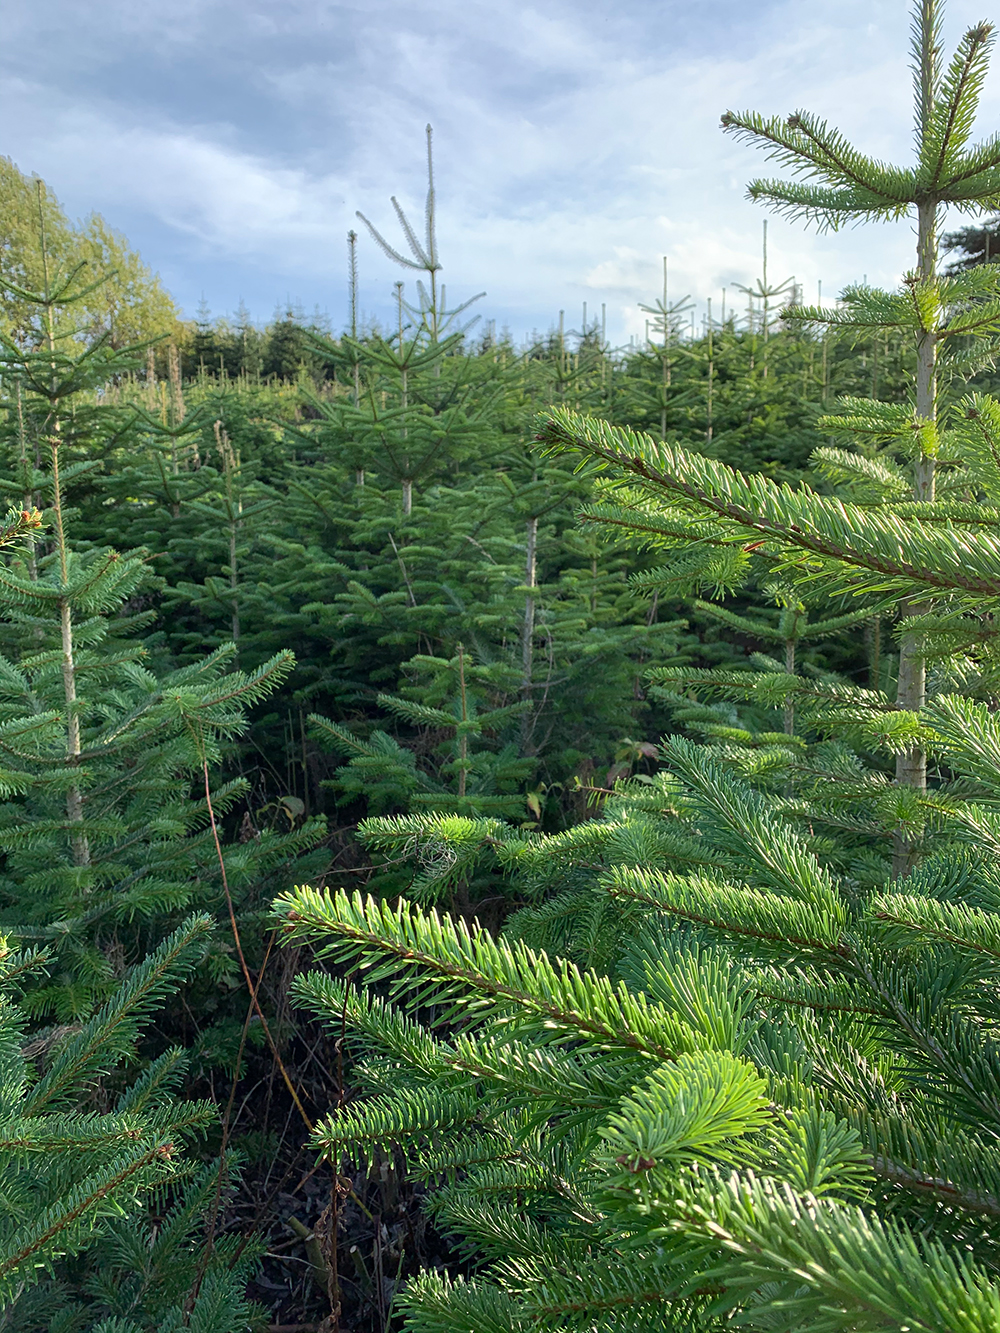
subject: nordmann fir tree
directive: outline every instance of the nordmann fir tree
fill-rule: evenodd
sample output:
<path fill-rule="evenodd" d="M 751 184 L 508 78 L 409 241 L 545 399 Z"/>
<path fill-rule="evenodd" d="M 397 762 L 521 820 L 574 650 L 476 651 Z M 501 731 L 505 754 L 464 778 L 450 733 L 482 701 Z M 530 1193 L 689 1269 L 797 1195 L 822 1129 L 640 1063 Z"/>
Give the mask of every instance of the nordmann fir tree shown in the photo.
<path fill-rule="evenodd" d="M 395 196 L 391 200 L 411 254 L 407 256 L 389 242 L 361 212 L 357 214 L 382 252 L 404 269 L 426 273 L 427 284 L 418 279 L 418 305 L 405 301 L 403 282 L 396 282 L 397 336 L 374 335 L 362 340 L 358 338 L 356 234 L 349 233 L 351 312 L 351 333 L 336 344 L 314 332 L 310 340 L 312 350 L 330 364 L 347 367 L 353 384 L 350 403 L 328 404 L 316 397 L 311 405 L 320 418 L 330 423 L 332 438 L 356 455 L 355 479 L 363 486 L 366 469 L 373 466 L 400 484 L 404 519 L 412 512 L 414 483 L 430 478 L 459 453 L 481 445 L 485 402 L 472 412 L 468 409 L 475 387 L 462 372 L 474 368 L 470 357 L 454 356 L 449 366 L 446 359 L 461 349 L 463 337 L 476 318 L 456 327 L 457 319 L 485 293 L 479 293 L 449 311 L 444 286 L 438 282 L 442 267 L 436 235 L 436 205 L 431 126 L 427 126 L 427 188 L 423 241 L 419 238 Z M 444 372 L 459 371 L 438 384 Z"/>
<path fill-rule="evenodd" d="M 668 295 L 668 260 L 663 256 L 663 283 L 662 294 L 652 306 L 640 302 L 639 309 L 653 316 L 652 324 L 647 326 L 653 337 L 647 340 L 644 352 L 655 355 L 659 363 L 659 382 L 654 381 L 652 387 L 655 405 L 659 410 L 659 432 L 661 440 L 667 438 L 668 419 L 672 410 L 685 406 L 692 396 L 690 389 L 679 394 L 672 385 L 675 363 L 679 356 L 678 347 L 684 316 L 694 308 L 688 295 L 671 301 Z M 658 345 L 655 341 L 656 337 L 663 340 Z"/>
<path fill-rule="evenodd" d="M 155 582 L 141 551 L 121 555 L 103 545 L 73 545 L 67 493 L 97 469 L 102 453 L 136 444 L 155 422 L 113 402 L 106 385 L 135 363 L 127 350 L 114 350 L 104 335 L 90 342 L 73 320 L 74 309 L 93 290 L 82 265 L 60 271 L 46 259 L 41 290 L 16 289 L 23 307 L 35 310 L 35 320 L 17 340 L 0 334 L 0 363 L 4 392 L 3 432 L 13 465 L 0 488 L 25 507 L 42 504 L 50 530 L 0 566 L 0 611 L 7 625 L 5 654 L 0 660 L 0 719 L 7 766 L 0 817 L 0 842 L 6 857 L 0 879 L 0 913 L 8 928 L 53 941 L 60 965 L 26 1003 L 65 1019 L 85 1015 L 112 987 L 118 962 L 154 944 L 190 905 L 223 909 L 216 851 L 206 812 L 208 766 L 218 763 L 221 743 L 244 730 L 246 709 L 267 696 L 292 668 L 293 656 L 285 651 L 250 674 L 227 671 L 235 646 L 228 644 L 184 669 L 153 674 L 138 635 L 156 616 L 134 604 Z M 248 886 L 316 840 L 321 830 L 315 824 L 286 836 L 266 834 L 226 849 L 229 880 L 241 899 Z M 246 784 L 230 780 L 211 794 L 219 815 L 240 800 Z M 216 979 L 235 967 L 224 951 L 212 952 Z"/>
<path fill-rule="evenodd" d="M 965 497 L 871 506 L 784 487 L 605 423 L 556 413 L 544 435 L 553 448 L 578 448 L 621 478 L 594 517 L 680 555 L 731 587 L 755 560 L 884 610 L 888 597 L 934 607 L 933 618 L 910 612 L 905 632 L 926 635 L 954 681 L 971 680 L 987 702 L 941 691 L 919 710 L 894 706 L 877 691 L 829 692 L 828 710 L 905 751 L 928 750 L 956 780 L 920 797 L 945 835 L 905 880 L 859 876 L 850 834 L 819 836 L 795 805 L 765 794 L 723 749 L 672 738 L 663 744 L 664 772 L 612 795 L 602 817 L 551 837 L 485 820 L 442 817 L 425 834 L 440 879 L 485 850 L 503 860 L 525 909 L 508 922 L 503 939 L 430 911 L 303 888 L 280 898 L 276 912 L 291 939 L 317 942 L 340 966 L 390 986 L 386 997 L 319 972 L 296 983 L 299 998 L 362 1048 L 368 1099 L 331 1113 L 314 1138 L 331 1159 L 367 1165 L 394 1150 L 430 1185 L 430 1216 L 480 1262 L 468 1281 L 424 1272 L 403 1294 L 410 1327 L 421 1333 L 515 1330 L 718 1330 L 733 1324 L 757 1330 L 908 1330 L 987 1333 L 1000 1323 L 1000 1182 L 997 1025 L 1000 730 L 991 704 L 997 664 L 991 622 L 1000 606 L 1000 404 L 975 401 L 955 428 L 964 454 L 947 469 Z M 946 289 L 948 336 L 1000 319 L 993 288 Z M 772 704 L 808 695 L 815 683 L 769 671 Z M 891 491 L 906 474 L 895 460 L 858 458 L 856 474 L 881 477 Z M 927 470 L 929 424 L 909 412 L 917 473 Z M 936 13 L 922 9 L 922 46 L 935 38 Z M 840 772 L 861 789 L 865 777 L 845 754 Z"/>
<path fill-rule="evenodd" d="M 198 628 L 190 637 L 193 646 L 208 641 L 232 642 L 238 661 L 241 639 L 241 612 L 249 596 L 243 566 L 259 533 L 263 517 L 279 500 L 255 480 L 253 467 L 244 465 L 239 449 L 234 448 L 222 420 L 217 418 L 212 424 L 220 485 L 211 493 L 194 496 L 188 504 L 188 518 L 201 526 L 198 555 L 203 559 L 207 553 L 224 577 L 212 574 L 200 585 L 181 580 L 170 595 L 170 600 L 184 603 L 197 618 Z M 175 539 L 176 547 L 190 542 L 190 537 L 181 536 Z"/>
<path fill-rule="evenodd" d="M 1000 204 L 1000 140 L 995 136 L 978 145 L 970 142 L 993 39 L 992 25 L 981 23 L 968 30 L 946 70 L 941 66 L 941 0 L 919 0 L 914 11 L 912 52 L 914 61 L 916 162 L 909 168 L 889 167 L 858 152 L 838 132 L 810 113 L 798 112 L 787 118 L 727 112 L 722 121 L 724 129 L 758 146 L 806 180 L 755 180 L 748 194 L 789 216 L 804 218 L 833 229 L 863 219 L 890 220 L 916 214 L 917 264 L 896 296 L 862 287 L 847 290 L 843 309 L 831 313 L 815 308 L 794 312 L 798 318 L 852 330 L 908 330 L 915 344 L 916 364 L 912 417 L 873 403 L 846 404 L 842 426 L 890 443 L 907 458 L 911 497 L 916 506 L 933 504 L 939 448 L 939 363 L 956 342 L 964 350 L 975 335 L 994 341 L 1000 313 L 1000 286 L 987 268 L 949 279 L 938 276 L 938 225 L 945 206 L 972 213 L 993 212 Z M 919 622 L 934 604 L 923 598 L 901 604 L 902 631 L 896 701 L 903 710 L 919 711 L 927 694 L 925 656 Z M 922 791 L 926 788 L 926 754 L 919 744 L 900 751 L 896 761 L 896 781 Z M 895 868 L 901 875 L 915 862 L 916 848 L 903 833 L 897 840 Z"/>
<path fill-rule="evenodd" d="M 310 404 L 322 424 L 317 434 L 341 454 L 354 454 L 358 479 L 372 473 L 395 482 L 400 491 L 402 517 L 411 515 L 415 485 L 428 483 L 456 459 L 483 444 L 485 403 L 472 406 L 476 388 L 467 375 L 474 367 L 466 357 L 452 356 L 462 343 L 460 333 L 438 342 L 429 342 L 422 330 L 411 330 L 403 321 L 402 298 L 399 302 L 400 323 L 395 337 L 372 336 L 360 343 L 342 337 L 339 347 L 313 334 L 311 346 L 331 364 L 348 364 L 361 375 L 360 400 L 328 400 L 313 396 Z"/>
<path fill-rule="evenodd" d="M 311 715 L 311 730 L 320 743 L 349 759 L 328 782 L 343 802 L 362 801 L 371 816 L 357 826 L 361 843 L 373 854 L 376 867 L 370 886 L 375 893 L 405 892 L 420 901 L 425 879 L 430 902 L 447 895 L 453 908 L 473 913 L 479 901 L 496 887 L 490 875 L 466 876 L 457 865 L 447 875 L 414 876 L 408 855 L 399 856 L 399 849 L 435 826 L 439 814 L 485 815 L 496 822 L 523 821 L 528 813 L 523 790 L 536 762 L 521 754 L 518 744 L 521 718 L 531 709 L 531 700 L 517 699 L 518 671 L 508 661 L 479 662 L 460 642 L 452 660 L 416 654 L 407 664 L 406 697 L 378 695 L 379 706 L 416 733 L 417 747 L 411 748 L 380 727 L 364 738 L 322 716 Z M 415 748 L 424 752 L 420 763 Z"/>
<path fill-rule="evenodd" d="M 468 458 L 484 459 L 496 445 L 489 419 L 500 388 L 494 369 L 461 352 L 464 330 L 444 333 L 456 313 L 439 309 L 421 286 L 421 307 L 414 309 L 404 300 L 402 283 L 396 283 L 397 328 L 393 334 L 375 332 L 362 339 L 344 334 L 337 343 L 312 332 L 309 345 L 329 365 L 345 369 L 354 381 L 349 399 L 309 395 L 309 404 L 319 423 L 314 431 L 337 455 L 352 457 L 357 484 L 363 485 L 368 472 L 399 485 L 403 519 L 412 513 L 415 484 L 427 485 Z M 432 287 L 435 302 L 444 292 Z"/>
<path fill-rule="evenodd" d="M 521 758 L 511 735 L 503 746 L 490 746 L 489 739 L 504 733 L 531 707 L 529 700 L 496 706 L 489 696 L 515 692 L 510 667 L 504 663 L 480 664 L 460 642 L 452 660 L 416 654 L 407 665 L 411 680 L 406 696 L 378 695 L 380 706 L 406 723 L 440 739 L 430 773 L 417 767 L 414 754 L 380 729 L 365 742 L 328 719 L 314 714 L 310 719 L 314 733 L 349 758 L 346 766 L 338 770 L 330 783 L 348 799 L 364 798 L 374 814 L 388 807 L 517 816 L 524 813 L 524 799 L 520 789 L 533 766 L 530 759 Z"/>
<path fill-rule="evenodd" d="M 749 638 L 778 646 L 782 653 L 784 674 L 793 677 L 796 673 L 798 645 L 831 637 L 871 619 L 871 612 L 863 609 L 810 622 L 806 604 L 790 589 L 772 585 L 764 590 L 779 607 L 776 613 L 769 607 L 757 608 L 751 615 L 741 614 L 710 602 L 696 601 L 694 606 L 706 616 Z M 786 734 L 793 735 L 795 730 L 795 698 L 789 694 L 783 705 L 783 724 Z"/>

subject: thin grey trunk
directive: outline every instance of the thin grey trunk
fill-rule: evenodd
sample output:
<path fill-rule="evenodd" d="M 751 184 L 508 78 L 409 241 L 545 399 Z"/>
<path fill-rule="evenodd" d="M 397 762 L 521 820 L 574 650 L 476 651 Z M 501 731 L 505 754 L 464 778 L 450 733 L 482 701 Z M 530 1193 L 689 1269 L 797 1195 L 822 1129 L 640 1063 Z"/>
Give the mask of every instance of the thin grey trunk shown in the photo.
<path fill-rule="evenodd" d="M 708 298 L 707 305 L 708 326 L 707 331 L 707 345 L 708 359 L 706 440 L 708 444 L 712 442 L 714 430 L 713 419 L 714 360 L 714 345 L 711 298 Z"/>
<path fill-rule="evenodd" d="M 764 379 L 767 380 L 768 374 L 768 333 L 771 326 L 771 310 L 768 306 L 768 224 L 764 222 L 764 277 L 762 285 L 764 293 L 763 309 L 764 321 Z"/>
<path fill-rule="evenodd" d="M 464 652 L 463 645 L 458 644 L 459 666 L 459 676 L 462 728 L 458 745 L 459 756 L 458 795 L 459 799 L 465 798 L 467 785 L 468 735 L 463 725 L 468 722 L 468 715 L 466 685 L 464 667 Z"/>
<path fill-rule="evenodd" d="M 822 347 L 822 383 L 821 402 L 825 406 L 827 401 L 829 385 L 828 380 L 828 355 L 827 330 L 824 328 Z"/>
<path fill-rule="evenodd" d="M 671 386 L 670 361 L 670 321 L 668 299 L 668 280 L 667 257 L 663 256 L 663 304 L 664 336 L 662 359 L 662 398 L 660 427 L 662 440 L 666 441 L 667 421 L 667 407 L 669 391 Z"/>
<path fill-rule="evenodd" d="M 66 712 L 66 759 L 69 766 L 74 767 L 78 764 L 81 751 L 81 733 L 75 684 L 74 646 L 71 602 L 68 594 L 68 561 L 61 505 L 61 491 L 59 473 L 59 444 L 54 441 L 52 447 L 54 515 L 60 562 L 60 573 L 64 594 L 59 600 L 61 644 L 61 666 Z M 83 797 L 78 785 L 74 782 L 67 790 L 66 801 L 67 819 L 71 826 L 83 824 Z M 70 843 L 74 865 L 81 866 L 90 864 L 89 842 L 86 834 L 81 830 L 70 832 Z M 54 430 L 60 430 L 58 420 Z"/>
<path fill-rule="evenodd" d="M 536 586 L 537 539 L 538 517 L 533 515 L 526 523 L 526 555 L 525 582 L 527 590 L 525 600 L 521 639 L 522 659 L 522 679 L 521 694 L 523 700 L 531 700 L 532 689 L 535 613 L 536 605 L 534 590 Z M 521 718 L 522 746 L 526 746 L 531 732 L 532 723 L 531 714 L 527 710 Z"/>
<path fill-rule="evenodd" d="M 401 390 L 402 426 L 402 437 L 405 442 L 408 438 L 407 410 L 408 406 L 408 377 L 407 368 L 404 362 L 401 366 L 400 386 Z M 403 296 L 403 284 L 397 281 L 396 286 L 397 294 L 399 329 L 398 333 L 400 357 L 402 361 L 404 351 Z M 409 516 L 412 511 L 412 477 L 404 477 L 402 481 L 402 503 L 404 516 Z M 410 466 L 407 460 L 406 467 Z"/>
<path fill-rule="evenodd" d="M 75 669 L 73 650 L 72 615 L 69 600 L 64 598 L 60 600 L 60 613 L 62 656 L 62 673 L 67 715 L 67 761 L 72 765 L 78 764 L 81 751 L 81 737 L 79 717 L 76 706 Z M 68 821 L 72 824 L 83 824 L 83 794 L 74 783 L 67 791 L 66 805 Z M 79 866 L 88 865 L 90 861 L 89 843 L 85 832 L 71 832 L 70 839 L 74 865 Z"/>
<path fill-rule="evenodd" d="M 53 506 L 60 567 L 62 594 L 59 600 L 64 695 L 67 715 L 67 764 L 76 767 L 81 751 L 79 715 L 76 708 L 75 667 L 73 652 L 72 611 L 69 597 L 68 559 L 61 503 L 61 489 L 59 469 L 59 452 L 61 429 L 57 374 L 54 356 L 55 340 L 53 303 L 50 299 L 50 282 L 42 205 L 42 184 L 39 179 L 36 184 L 38 202 L 45 297 L 45 332 L 48 349 L 53 354 L 50 402 L 53 410 L 51 445 L 53 496 Z M 72 825 L 81 825 L 83 821 L 83 797 L 78 785 L 74 782 L 67 792 L 66 805 L 68 822 Z M 85 833 L 80 829 L 70 834 L 71 850 L 75 866 L 90 864 L 89 844 Z"/>
<path fill-rule="evenodd" d="M 881 618 L 877 615 L 869 624 L 866 636 L 870 642 L 869 687 L 876 690 L 880 689 L 881 676 Z"/>
<path fill-rule="evenodd" d="M 145 379 L 145 389 L 147 409 L 151 416 L 158 408 L 159 396 L 155 365 L 155 353 L 153 347 L 147 348 Z"/>
<path fill-rule="evenodd" d="M 360 402 L 360 366 L 357 353 L 358 319 L 358 275 L 356 245 L 358 235 L 351 229 L 348 234 L 350 313 L 353 363 L 352 371 L 353 379 L 353 407 L 357 412 Z M 362 487 L 365 483 L 364 468 L 357 468 L 356 473 L 356 484 Z"/>
<path fill-rule="evenodd" d="M 904 633 L 900 648 L 896 704 L 901 709 L 917 711 L 923 707 L 926 695 L 926 671 L 918 634 Z M 916 411 L 920 421 L 932 423 L 936 420 L 937 383 L 936 378 L 937 341 L 935 329 L 929 329 L 919 335 L 917 344 Z M 931 280 L 936 273 L 937 251 L 937 206 L 931 202 L 918 206 L 918 276 L 921 281 Z M 926 752 L 920 747 L 913 747 L 898 755 L 896 762 L 896 781 L 922 791 L 926 790 Z M 914 466 L 913 499 L 932 502 L 935 496 L 935 463 L 932 455 L 921 453 Z M 902 833 L 894 837 L 893 874 L 896 878 L 906 876 L 918 859 L 918 847 Z M 925 614 L 929 606 L 922 602 L 906 601 L 899 606 L 902 619 Z"/>
<path fill-rule="evenodd" d="M 35 508 L 37 504 L 36 496 L 29 482 L 31 474 L 28 456 L 21 387 L 19 382 L 16 387 L 16 395 L 18 426 L 19 454 L 24 488 L 22 508 L 29 511 Z M 33 532 L 29 532 L 26 544 L 28 572 L 32 582 L 37 582 L 38 574 L 35 538 Z M 34 634 L 37 639 L 43 637 L 43 632 L 40 627 L 35 627 Z"/>
<path fill-rule="evenodd" d="M 229 583 L 231 594 L 231 636 L 238 653 L 240 633 L 239 598 L 238 545 L 243 509 L 240 472 L 241 459 L 239 454 L 233 450 L 227 432 L 222 426 L 221 419 L 214 422 L 214 432 L 224 471 L 229 540 Z"/>
<path fill-rule="evenodd" d="M 786 735 L 795 735 L 795 709 L 792 697 L 788 695 L 783 710 L 783 729 Z M 796 640 L 788 638 L 785 642 L 785 669 L 787 674 L 794 675 L 796 668 Z"/>
<path fill-rule="evenodd" d="M 354 409 L 358 410 L 360 402 L 360 367 L 356 358 L 353 365 L 353 391 L 352 395 Z M 356 468 L 356 484 L 362 488 L 365 484 L 365 472 L 363 467 Z M 356 330 L 354 330 L 351 336 L 356 336 Z"/>
<path fill-rule="evenodd" d="M 229 554 L 230 560 L 230 585 L 232 596 L 232 639 L 238 650 L 240 635 L 240 627 L 237 558 L 237 523 L 233 522 L 230 526 Z"/>
<path fill-rule="evenodd" d="M 183 386 L 179 353 L 175 345 L 171 344 L 168 349 L 168 368 L 171 390 L 171 413 L 173 425 L 181 425 L 185 419 L 186 411 L 183 394 Z M 197 461 L 196 465 L 200 467 L 200 455 L 196 444 L 194 448 L 194 456 Z"/>

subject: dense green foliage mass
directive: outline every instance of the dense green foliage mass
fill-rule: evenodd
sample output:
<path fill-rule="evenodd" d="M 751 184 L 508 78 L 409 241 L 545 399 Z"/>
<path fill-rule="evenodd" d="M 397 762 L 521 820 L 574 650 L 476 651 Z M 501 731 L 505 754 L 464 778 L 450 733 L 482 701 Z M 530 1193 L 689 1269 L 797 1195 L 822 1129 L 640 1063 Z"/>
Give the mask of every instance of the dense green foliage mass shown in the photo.
<path fill-rule="evenodd" d="M 336 967 L 298 979 L 294 994 L 308 1008 L 358 1035 L 365 1099 L 334 1109 L 313 1134 L 317 1147 L 369 1169 L 394 1150 L 429 1188 L 428 1211 L 472 1262 L 471 1273 L 422 1272 L 402 1293 L 409 1328 L 425 1333 L 474 1329 L 996 1329 L 1000 1312 L 995 1102 L 997 1071 L 997 646 L 993 620 L 1000 587 L 1000 400 L 960 388 L 993 361 L 1000 322 L 1000 286 L 989 263 L 939 276 L 936 227 L 943 203 L 994 211 L 1000 201 L 1000 150 L 968 142 L 993 32 L 979 24 L 942 69 L 937 6 L 924 0 L 914 17 L 917 163 L 901 170 L 864 158 L 815 117 L 726 113 L 722 123 L 808 179 L 754 181 L 752 196 L 834 227 L 852 219 L 917 213 L 917 264 L 897 293 L 849 288 L 835 311 L 795 308 L 785 318 L 863 336 L 891 331 L 913 351 L 912 383 L 896 401 L 850 394 L 818 424 L 844 441 L 812 452 L 814 475 L 795 486 L 729 465 L 708 445 L 696 452 L 668 435 L 665 358 L 659 438 L 560 405 L 539 433 L 548 458 L 581 457 L 601 474 L 584 513 L 589 530 L 629 535 L 653 558 L 636 579 L 644 589 L 763 593 L 770 608 L 699 607 L 736 633 L 785 650 L 728 666 L 654 665 L 645 676 L 680 730 L 659 745 L 660 773 L 615 785 L 600 819 L 551 834 L 457 814 L 368 819 L 361 832 L 374 851 L 413 864 L 416 903 L 301 887 L 277 901 L 288 937 L 317 943 Z M 868 681 L 862 686 L 818 663 L 801 675 L 799 646 L 867 623 L 872 629 Z M 514 909 L 500 937 L 461 918 L 461 890 L 487 867 Z M 879 625 L 895 618 L 899 653 L 884 667 Z"/>
<path fill-rule="evenodd" d="M 365 221 L 376 244 L 418 280 L 391 327 L 363 327 L 356 311 L 358 236 L 350 234 L 351 312 L 343 333 L 288 312 L 261 329 L 248 316 L 181 324 L 153 276 L 100 219 L 72 228 L 47 189 L 2 163 L 0 358 L 0 619 L 0 1102 L 5 1211 L 0 1223 L 1 1324 L 35 1333 L 230 1333 L 249 1328 L 485 1333 L 495 1330 L 993 1330 L 1000 1326 L 998 938 L 1000 400 L 992 395 L 1000 310 L 992 215 L 1000 211 L 1000 149 L 969 140 L 993 33 L 979 24 L 944 66 L 935 0 L 915 7 L 916 163 L 899 169 L 866 159 L 816 118 L 727 113 L 723 125 L 792 168 L 796 179 L 754 182 L 754 198 L 827 225 L 916 214 L 917 262 L 896 292 L 850 287 L 833 307 L 807 308 L 762 275 L 746 309 L 692 327 L 664 286 L 641 347 L 612 349 L 594 323 L 515 346 L 446 304 L 437 244 L 430 129 L 426 221 L 399 249 Z M 945 204 L 988 218 L 944 239 L 954 259 L 942 276 L 936 227 Z"/>

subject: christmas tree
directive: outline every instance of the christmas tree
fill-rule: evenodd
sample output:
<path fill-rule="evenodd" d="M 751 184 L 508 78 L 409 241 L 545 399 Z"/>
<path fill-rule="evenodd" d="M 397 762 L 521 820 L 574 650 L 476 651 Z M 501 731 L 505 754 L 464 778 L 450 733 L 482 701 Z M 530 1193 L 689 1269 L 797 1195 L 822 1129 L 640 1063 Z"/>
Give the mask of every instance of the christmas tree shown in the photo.
<path fill-rule="evenodd" d="M 947 71 L 938 70 L 940 7 L 925 0 L 915 10 L 919 164 L 910 172 L 870 163 L 813 117 L 726 119 L 821 178 L 819 184 L 758 184 L 755 194 L 835 223 L 851 216 L 919 214 L 921 264 L 898 295 L 855 288 L 834 319 L 848 329 L 894 324 L 911 332 L 918 371 L 913 404 L 846 403 L 834 426 L 877 445 L 826 451 L 821 462 L 855 497 L 790 487 L 597 419 L 554 412 L 541 433 L 550 450 L 576 450 L 606 469 L 607 491 L 588 517 L 651 547 L 663 561 L 647 578 L 673 587 L 679 577 L 737 590 L 762 569 L 783 582 L 785 606 L 823 597 L 834 616 L 881 615 L 902 604 L 896 697 L 781 670 L 719 673 L 702 683 L 779 711 L 791 702 L 826 766 L 810 791 L 783 794 L 746 747 L 667 738 L 659 774 L 622 783 L 605 801 L 603 816 L 551 837 L 474 818 L 438 820 L 427 843 L 440 867 L 493 856 L 523 905 L 501 936 L 409 904 L 301 888 L 277 900 L 277 917 L 292 940 L 313 940 L 341 970 L 300 979 L 298 998 L 359 1043 L 367 1099 L 331 1112 L 314 1139 L 336 1165 L 397 1151 L 430 1190 L 429 1213 L 479 1265 L 469 1279 L 424 1272 L 403 1294 L 414 1330 L 680 1328 L 989 1330 L 998 1318 L 996 1100 L 997 828 L 996 613 L 1000 591 L 1000 403 L 968 398 L 942 428 L 942 371 L 973 366 L 990 350 L 1000 306 L 990 272 L 940 279 L 934 263 L 934 225 L 943 201 L 992 210 L 1000 200 L 1000 147 L 967 145 L 991 34 L 985 24 L 969 31 Z M 891 845 L 894 859 L 862 855 L 868 818 Z M 363 989 L 341 979 L 357 968 L 374 983 Z M 899 755 L 893 777 L 869 759 Z M 679 683 L 684 668 L 656 672 Z"/>

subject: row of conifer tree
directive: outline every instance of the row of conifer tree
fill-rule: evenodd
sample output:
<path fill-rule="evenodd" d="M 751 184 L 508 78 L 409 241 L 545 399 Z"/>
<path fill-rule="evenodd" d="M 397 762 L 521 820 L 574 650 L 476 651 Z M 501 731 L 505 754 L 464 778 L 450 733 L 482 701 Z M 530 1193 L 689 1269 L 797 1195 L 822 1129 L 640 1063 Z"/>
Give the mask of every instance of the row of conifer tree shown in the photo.
<path fill-rule="evenodd" d="M 722 126 L 792 169 L 792 179 L 754 181 L 754 199 L 824 225 L 917 218 L 917 256 L 896 291 L 851 286 L 834 306 L 772 308 L 765 277 L 751 313 L 687 332 L 685 303 L 661 295 L 642 347 L 613 351 L 596 324 L 515 345 L 474 330 L 441 286 L 429 131 L 426 227 L 398 249 L 363 221 L 394 262 L 421 275 L 392 328 L 360 327 L 351 234 L 352 313 L 343 335 L 288 319 L 266 335 L 221 324 L 126 346 L 106 275 L 58 221 L 40 183 L 19 264 L 7 264 L 0 356 L 3 469 L 0 695 L 0 1161 L 0 1325 L 56 1333 L 214 1333 L 270 1327 L 494 1333 L 509 1330 L 994 1330 L 1000 1326 L 1000 676 L 1000 401 L 990 393 L 1000 330 L 1000 269 L 990 259 L 991 222 L 956 234 L 946 272 L 938 232 L 947 206 L 986 217 L 1000 210 L 1000 140 L 971 141 L 993 33 L 978 24 L 943 62 L 939 0 L 916 0 L 913 31 L 917 157 L 906 169 L 868 159 L 817 117 L 726 113 Z M 248 1223 L 239 1202 L 276 1150 L 254 1101 L 259 1075 L 322 1160 L 331 1202 L 310 1229 L 292 1216 L 286 1245 L 265 1210 Z M 298 1260 L 304 1279 L 270 1304 L 261 1274 Z M 365 1215 L 371 1266 L 351 1229 Z"/>

